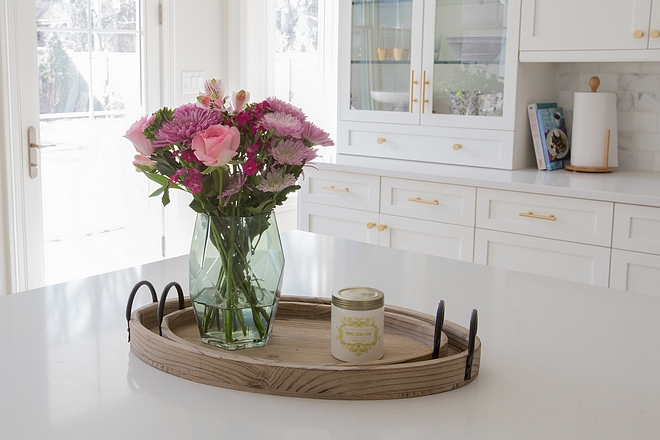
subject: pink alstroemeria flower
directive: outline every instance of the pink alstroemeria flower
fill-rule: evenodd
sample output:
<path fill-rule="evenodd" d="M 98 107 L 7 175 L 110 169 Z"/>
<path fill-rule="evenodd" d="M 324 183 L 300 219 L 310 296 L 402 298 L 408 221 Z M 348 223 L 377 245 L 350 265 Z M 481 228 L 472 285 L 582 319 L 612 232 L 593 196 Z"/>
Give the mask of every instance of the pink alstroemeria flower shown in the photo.
<path fill-rule="evenodd" d="M 144 165 L 150 167 L 148 168 L 152 168 L 155 166 L 156 162 L 155 162 L 148 157 L 140 154 L 134 156 L 134 159 L 133 164 L 136 165 Z M 136 171 L 140 172 L 141 170 L 137 168 L 136 167 Z"/>
<path fill-rule="evenodd" d="M 230 113 L 236 114 L 244 110 L 246 106 L 246 104 L 249 99 L 250 94 L 244 90 L 240 90 L 239 92 L 234 92 L 232 95 L 231 102 L 229 108 Z"/>
<path fill-rule="evenodd" d="M 223 82 L 220 80 L 212 79 L 205 82 L 205 93 L 200 94 L 197 99 L 200 106 L 205 109 L 217 111 L 226 111 L 225 104 L 226 99 Z"/>

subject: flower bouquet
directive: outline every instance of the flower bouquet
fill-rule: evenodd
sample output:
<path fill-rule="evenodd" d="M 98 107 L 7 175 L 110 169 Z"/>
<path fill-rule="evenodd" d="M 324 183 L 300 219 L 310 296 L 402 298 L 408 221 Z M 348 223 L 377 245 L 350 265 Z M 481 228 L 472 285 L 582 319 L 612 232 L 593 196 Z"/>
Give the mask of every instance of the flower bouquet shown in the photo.
<path fill-rule="evenodd" d="M 137 169 L 161 186 L 150 196 L 161 196 L 163 205 L 168 205 L 170 189 L 182 190 L 192 194 L 191 208 L 198 213 L 190 254 L 190 294 L 202 341 L 230 349 L 265 345 L 270 335 L 280 293 L 284 260 L 273 210 L 284 202 L 289 194 L 301 188 L 296 182 L 304 170 L 317 155 L 316 146 L 329 146 L 334 144 L 327 133 L 309 121 L 299 108 L 276 98 L 269 98 L 259 103 L 248 103 L 249 94 L 243 90 L 227 97 L 221 81 L 210 80 L 195 104 L 186 104 L 175 109 L 163 108 L 135 122 L 125 134 L 138 151 L 133 163 Z"/>

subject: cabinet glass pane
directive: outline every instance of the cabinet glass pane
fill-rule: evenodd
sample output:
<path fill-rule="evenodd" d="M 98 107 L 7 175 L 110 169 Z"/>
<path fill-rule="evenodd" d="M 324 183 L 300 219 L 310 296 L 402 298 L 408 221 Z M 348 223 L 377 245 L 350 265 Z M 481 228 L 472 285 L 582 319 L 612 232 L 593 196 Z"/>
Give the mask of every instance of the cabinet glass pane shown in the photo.
<path fill-rule="evenodd" d="M 502 116 L 504 101 L 504 83 L 505 51 L 507 20 L 506 13 L 508 0 L 436 0 L 434 55 L 434 86 L 433 113 L 460 115 L 485 116 Z"/>
<path fill-rule="evenodd" d="M 351 108 L 361 110 L 409 112 L 411 71 L 410 62 L 412 22 L 412 0 L 353 1 L 352 21 L 351 88 Z"/>

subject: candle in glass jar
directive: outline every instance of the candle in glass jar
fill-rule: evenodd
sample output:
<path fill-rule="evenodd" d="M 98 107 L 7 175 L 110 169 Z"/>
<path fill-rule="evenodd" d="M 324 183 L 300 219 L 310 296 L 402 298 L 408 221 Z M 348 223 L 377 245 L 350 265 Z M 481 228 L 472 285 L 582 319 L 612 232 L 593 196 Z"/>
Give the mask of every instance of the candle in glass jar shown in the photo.
<path fill-rule="evenodd" d="M 331 354 L 337 359 L 348 362 L 362 362 L 381 359 L 384 353 L 383 347 L 384 329 L 384 295 L 382 291 L 367 287 L 348 287 L 333 293 L 332 298 L 331 323 Z"/>

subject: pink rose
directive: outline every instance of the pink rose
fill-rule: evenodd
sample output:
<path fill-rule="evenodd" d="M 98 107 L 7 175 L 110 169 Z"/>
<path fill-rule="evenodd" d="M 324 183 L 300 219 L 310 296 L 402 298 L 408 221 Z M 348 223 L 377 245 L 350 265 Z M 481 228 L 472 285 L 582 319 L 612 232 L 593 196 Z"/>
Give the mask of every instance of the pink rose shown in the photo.
<path fill-rule="evenodd" d="M 144 129 L 148 126 L 151 121 L 150 118 L 142 117 L 141 119 L 133 123 L 126 133 L 124 137 L 131 141 L 138 152 L 144 156 L 150 156 L 154 153 L 155 149 L 151 140 L 147 139 L 143 132 Z"/>
<path fill-rule="evenodd" d="M 192 141 L 192 147 L 197 158 L 206 166 L 224 166 L 237 154 L 237 150 L 240 143 L 240 133 L 236 127 L 230 127 L 222 125 L 213 125 L 195 135 Z"/>

